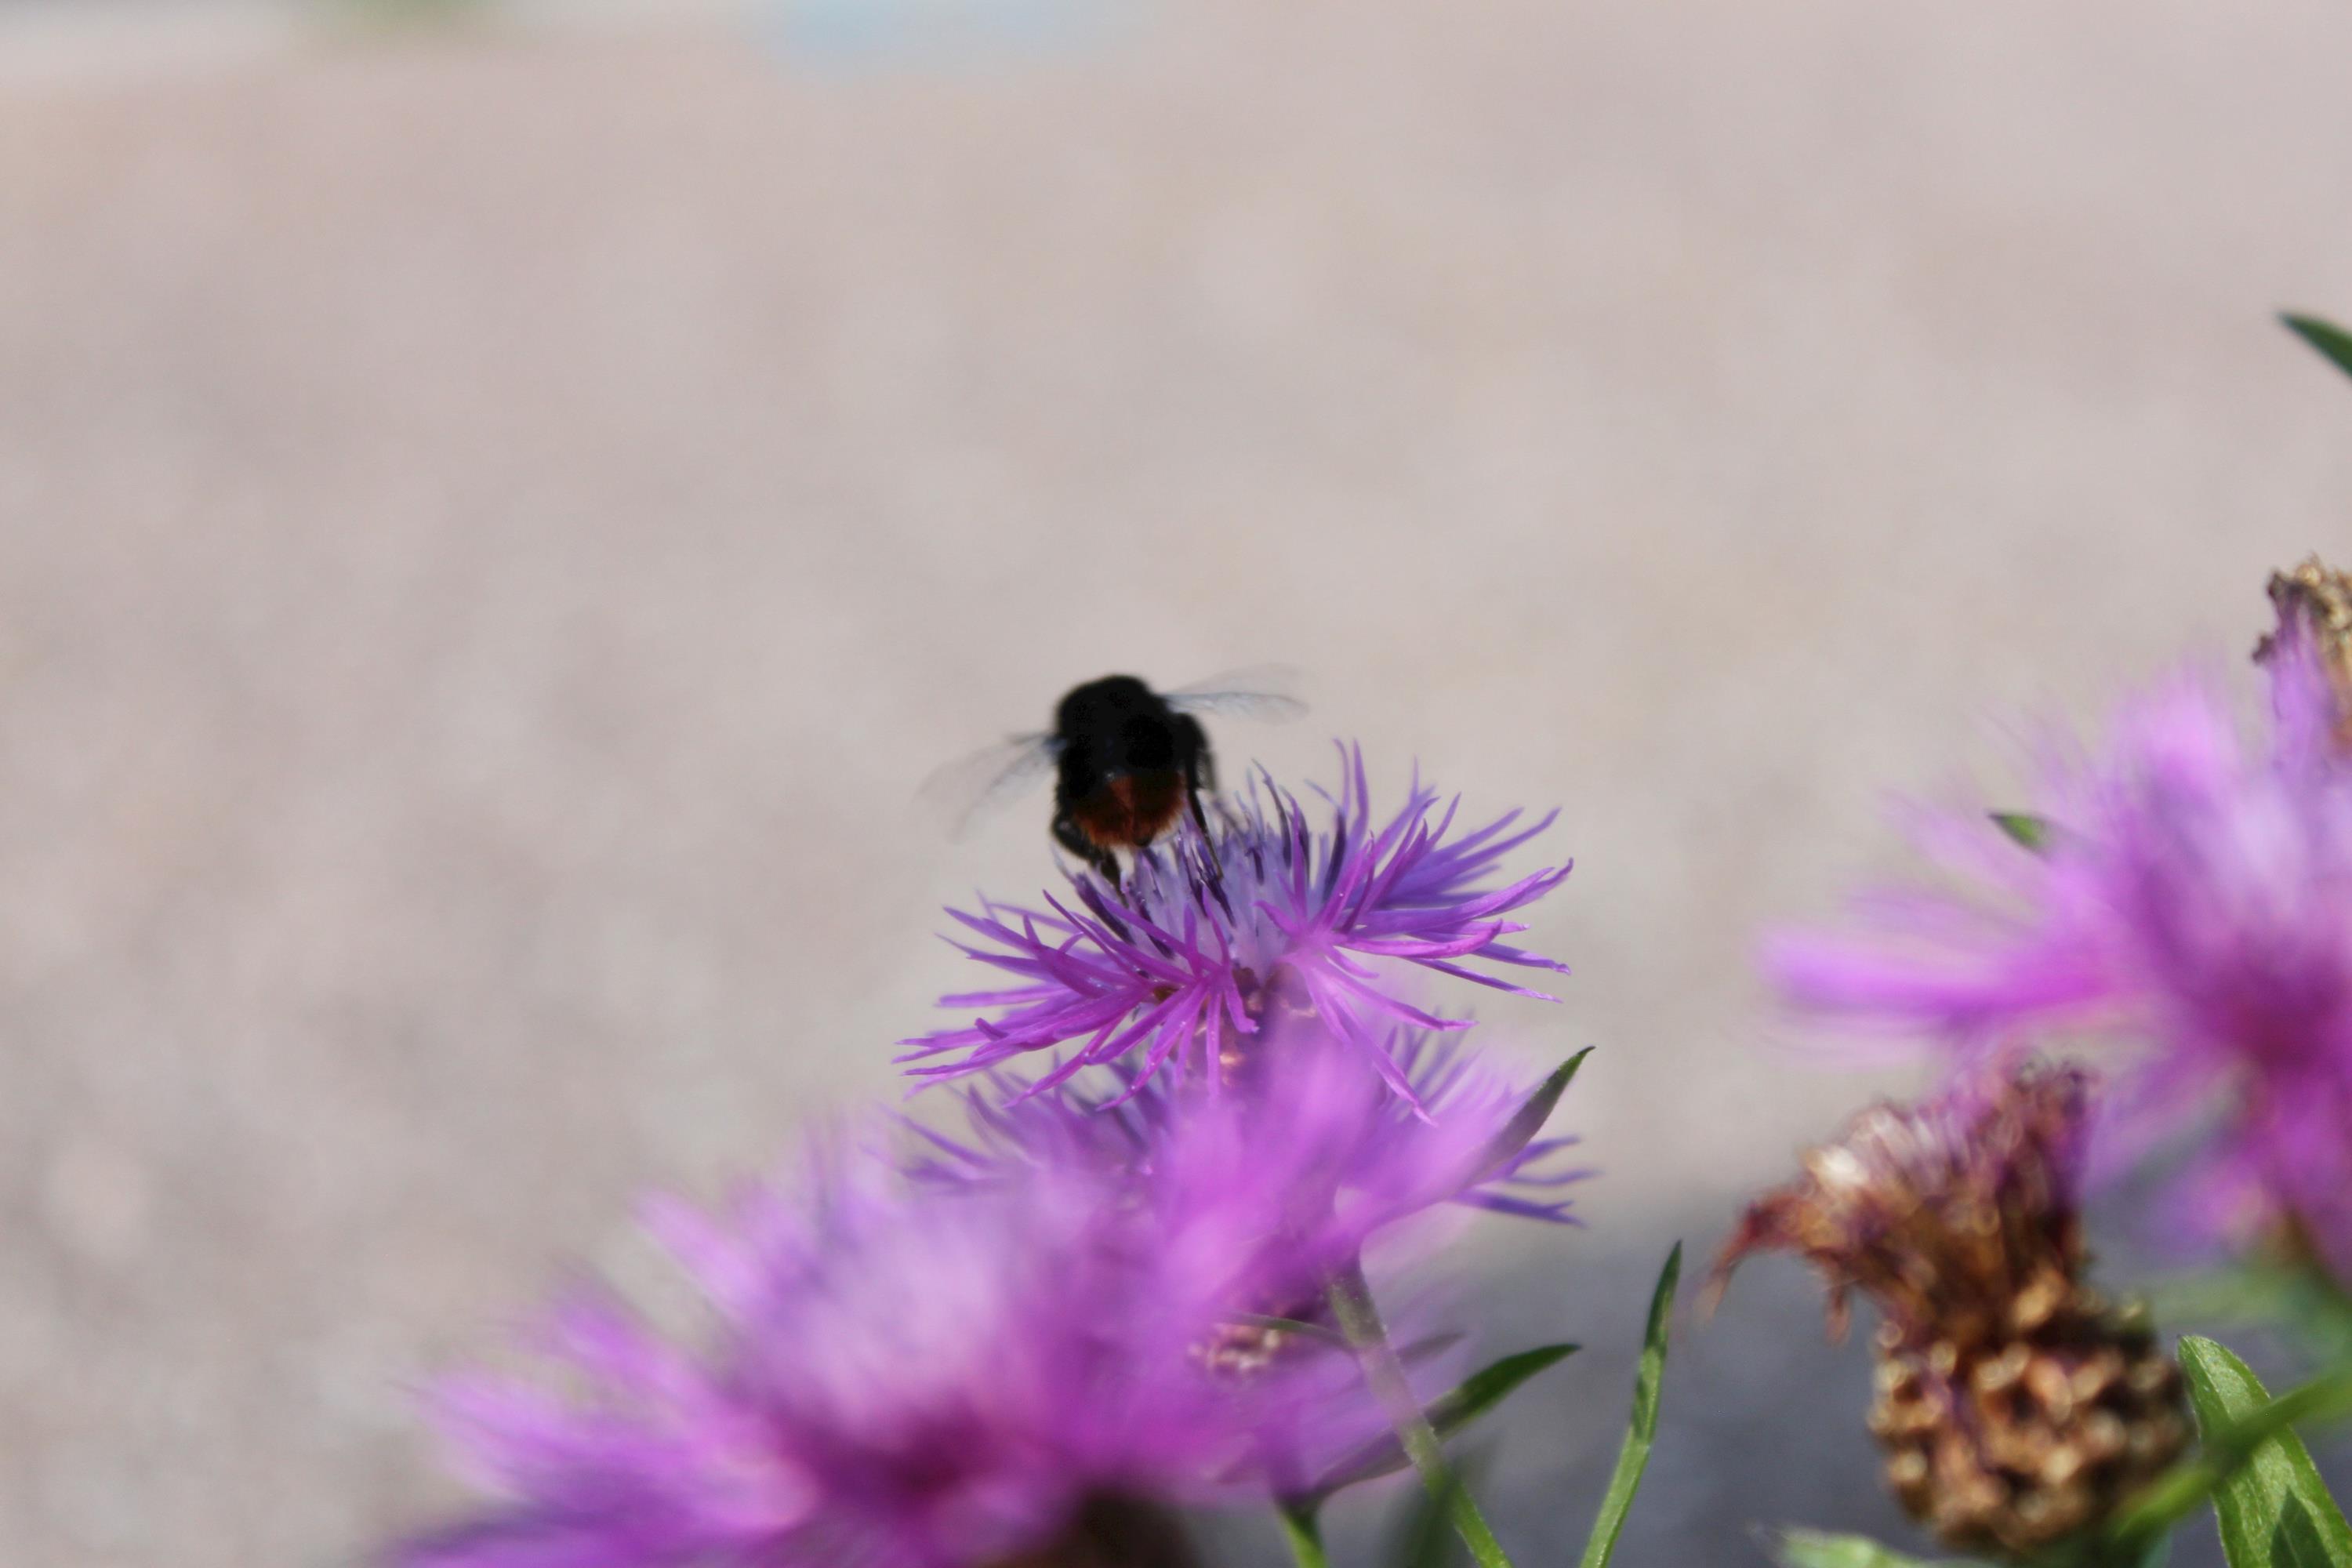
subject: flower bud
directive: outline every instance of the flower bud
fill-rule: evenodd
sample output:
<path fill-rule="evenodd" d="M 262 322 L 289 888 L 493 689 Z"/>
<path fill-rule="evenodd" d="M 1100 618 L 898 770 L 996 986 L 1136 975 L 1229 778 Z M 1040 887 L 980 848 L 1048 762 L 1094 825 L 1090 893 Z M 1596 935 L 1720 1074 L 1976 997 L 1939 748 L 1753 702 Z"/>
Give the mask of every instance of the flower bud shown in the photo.
<path fill-rule="evenodd" d="M 2352 574 L 2328 568 L 2315 554 L 2290 572 L 2273 574 L 2267 590 L 2278 616 L 2278 627 L 2262 639 L 2253 654 L 2257 662 L 2275 667 L 2284 658 L 2308 657 L 2317 664 L 2333 700 L 2336 734 L 2340 743 L 2352 747 Z"/>
<path fill-rule="evenodd" d="M 1875 1106 L 1855 1120 L 1842 1141 L 1804 1155 L 1805 1177 L 1752 1205 L 1717 1265 L 1715 1289 L 1749 1253 L 1787 1249 L 1805 1258 L 1828 1281 L 1832 1331 L 1843 1331 L 1848 1293 L 1859 1289 L 1883 1313 L 1874 1348 L 1876 1394 L 1867 1425 L 1886 1456 L 1886 1479 L 1906 1510 L 1957 1549 L 2024 1555 L 2097 1523 L 2180 1453 L 2188 1435 L 2179 1375 L 2140 1316 L 2115 1309 L 2087 1285 L 2074 1184 L 2086 1082 L 2074 1069 L 2030 1069 L 1959 1088 L 1919 1107 Z"/>

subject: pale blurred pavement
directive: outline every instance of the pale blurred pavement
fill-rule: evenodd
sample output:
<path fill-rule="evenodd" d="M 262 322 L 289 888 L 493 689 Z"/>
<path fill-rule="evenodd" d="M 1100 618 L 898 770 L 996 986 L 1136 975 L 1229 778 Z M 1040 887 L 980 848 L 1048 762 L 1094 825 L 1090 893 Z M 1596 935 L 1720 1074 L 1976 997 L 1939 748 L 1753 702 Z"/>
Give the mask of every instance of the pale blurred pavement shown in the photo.
<path fill-rule="evenodd" d="M 1498 997 L 1482 1012 L 1530 1065 L 1599 1044 L 1564 1112 L 1601 1166 L 1580 1235 L 1489 1234 L 1518 1278 L 1499 1342 L 1583 1338 L 1501 1483 L 1522 1541 L 1578 1538 L 1615 1443 L 1640 1299 L 1670 1233 L 1709 1247 L 1738 1201 L 1865 1092 L 1779 1049 L 1746 966 L 1752 932 L 1890 863 L 1881 795 L 1997 763 L 2019 714 L 2082 712 L 2181 653 L 2242 654 L 2271 565 L 2352 544 L 2352 390 L 2268 321 L 2283 304 L 2352 314 L 2352 15 L 2337 5 L 1504 0 L 1482 8 L 1198 0 L 957 54 L 702 9 L 565 28 L 295 26 L 246 10 L 211 34 L 194 0 L 134 16 L 104 46 L 21 3 L 0 10 L 0 1557 L 20 1568 L 338 1563 L 451 1500 L 401 1385 L 490 1339 L 574 1260 L 646 1277 L 627 1203 L 649 1183 L 704 1193 L 776 1155 L 807 1120 L 895 1091 L 887 1057 L 958 973 L 935 909 L 975 887 L 1023 895 L 1048 873 L 1042 799 L 951 846 L 910 799 L 933 764 L 1043 717 L 1063 686 L 1118 668 L 1169 683 L 1272 659 L 1304 668 L 1316 716 L 1292 730 L 1218 729 L 1229 772 L 1252 753 L 1299 778 L 1360 736 L 1391 799 L 1413 759 L 1476 809 L 1556 803 L 1577 871 L 1530 939 L 1576 966 L 1558 1010 Z M 1686 1342 L 1627 1563 L 1753 1563 L 1740 1519 L 1884 1521 L 1856 1457 L 1863 1369 L 1819 1346 L 1794 1276 L 1764 1270 Z"/>

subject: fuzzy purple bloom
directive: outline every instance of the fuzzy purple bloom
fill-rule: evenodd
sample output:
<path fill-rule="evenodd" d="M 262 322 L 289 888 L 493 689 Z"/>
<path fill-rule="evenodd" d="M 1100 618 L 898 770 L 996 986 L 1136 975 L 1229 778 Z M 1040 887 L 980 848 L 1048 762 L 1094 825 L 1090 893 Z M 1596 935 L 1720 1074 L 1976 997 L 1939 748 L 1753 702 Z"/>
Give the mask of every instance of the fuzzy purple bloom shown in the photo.
<path fill-rule="evenodd" d="M 1107 1161 L 1096 1134 L 1110 1117 L 1025 1142 L 1021 1161 L 966 1159 L 960 1180 L 908 1180 L 872 1155 L 818 1163 L 810 1196 L 757 1187 L 715 1217 L 670 1201 L 652 1205 L 648 1222 L 707 1300 L 719 1331 L 700 1352 L 684 1351 L 605 1294 L 580 1291 L 552 1310 L 535 1337 L 575 1392 L 508 1375 L 467 1375 L 437 1390 L 438 1415 L 478 1480 L 508 1500 L 404 1551 L 406 1568 L 934 1568 L 1046 1561 L 1106 1502 L 1260 1501 L 1306 1488 L 1387 1428 L 1336 1333 L 1286 1329 L 1265 1319 L 1321 1321 L 1321 1273 L 1424 1195 L 1332 1139 L 1339 1096 L 1323 1095 L 1286 1178 L 1241 1155 L 1265 1125 L 1239 1116 L 1239 1099 L 1166 1126 L 1148 1163 Z M 1422 1144 L 1458 1185 L 1481 1157 L 1467 1125 L 1452 1142 Z M 1336 1207 L 1324 1163 L 1349 1153 L 1361 1191 Z"/>
<path fill-rule="evenodd" d="M 861 1172 L 804 1211 L 774 1194 L 748 1194 L 721 1223 L 664 1205 L 652 1223 L 725 1323 L 720 1343 L 707 1359 L 676 1348 L 614 1301 L 583 1293 L 550 1314 L 541 1346 L 590 1392 L 576 1400 L 516 1378 L 456 1379 L 437 1391 L 438 1415 L 480 1481 L 514 1500 L 509 1507 L 411 1547 L 403 1560 L 424 1568 L 647 1568 L 666 1564 L 984 1563 L 1050 1538 L 1091 1483 L 1150 1471 L 1196 1437 L 1191 1424 L 1129 1419 L 1157 1393 L 1116 1374 L 1116 1358 L 1168 1331 L 1150 1308 L 1091 1268 L 1084 1206 L 1004 1197 L 958 1205 L 910 1205 Z M 1116 1337 L 1098 1339 L 1076 1317 L 1101 1311 Z M 1143 1322 L 1111 1315 L 1140 1305 Z"/>
<path fill-rule="evenodd" d="M 1347 748 L 1329 827 L 1314 830 L 1297 799 L 1264 778 L 1239 802 L 1221 803 L 1206 836 L 1188 823 L 1171 842 L 1139 853 L 1124 889 L 1084 870 L 1071 872 L 1072 896 L 1036 910 L 983 901 L 978 912 L 950 911 L 979 942 L 957 944 L 971 956 L 1017 978 L 1013 987 L 945 996 L 942 1006 L 985 1010 L 971 1025 L 905 1041 L 910 1073 L 932 1078 L 992 1070 L 1031 1052 L 1073 1047 L 1029 1089 L 1045 1092 L 1086 1068 L 1134 1058 L 1133 1083 L 1142 1084 L 1167 1065 L 1218 1083 L 1273 1012 L 1309 1013 L 1410 1100 L 1410 1076 L 1384 1048 L 1396 1024 L 1450 1032 L 1468 1022 L 1435 1016 L 1403 998 L 1393 982 L 1399 966 L 1415 966 L 1515 994 L 1551 999 L 1468 963 L 1565 972 L 1565 966 L 1506 942 L 1526 927 L 1507 918 L 1555 889 L 1570 871 L 1566 863 L 1495 888 L 1482 888 L 1505 856 L 1547 828 L 1552 816 L 1515 832 L 1518 811 L 1451 838 L 1458 806 L 1415 782 L 1398 814 L 1375 827 L 1360 751 Z"/>
<path fill-rule="evenodd" d="M 992 1181 L 1040 1163 L 1072 1163 L 1139 1178 L 1210 1148 L 1209 1163 L 1314 1222 L 1286 1226 L 1286 1247 L 1307 1240 L 1317 1268 L 1345 1264 L 1380 1228 L 1443 1204 L 1549 1222 L 1574 1223 L 1563 1189 L 1594 1173 L 1560 1163 L 1576 1137 L 1537 1137 L 1550 1105 L 1540 1086 L 1517 1083 L 1495 1068 L 1460 1037 L 1400 1028 L 1386 1050 L 1412 1086 L 1410 1102 L 1357 1068 L 1345 1047 L 1310 1028 L 1253 1058 L 1231 1094 L 1162 1074 L 1139 1083 L 1126 1064 L 1106 1070 L 1107 1088 L 1091 1091 L 1074 1085 L 1034 1097 L 1020 1080 L 999 1076 L 964 1096 L 972 1131 L 966 1139 L 918 1128 L 931 1153 L 914 1167 L 920 1177 L 949 1184 Z"/>
<path fill-rule="evenodd" d="M 2245 1237 L 2259 1228 L 2290 1222 L 2352 1279 L 2352 770 L 2336 739 L 2336 712 L 2326 674 L 2291 623 L 2270 663 L 2275 719 L 2264 742 L 2245 742 L 2213 681 L 2179 679 L 2121 711 L 2104 752 L 2052 764 L 2032 811 L 2050 826 L 2045 843 L 2029 851 L 1981 817 L 1924 817 L 1915 837 L 1957 886 L 1870 900 L 1861 934 L 1789 936 L 1768 951 L 1767 964 L 1788 997 L 1815 1013 L 1902 1033 L 1931 1033 L 1974 1057 L 2053 1032 L 2129 1041 L 2137 1049 L 2094 1144 L 2095 1165 L 2110 1170 L 2189 1133 L 2205 1133 L 2172 1215 L 2200 1234 Z"/>

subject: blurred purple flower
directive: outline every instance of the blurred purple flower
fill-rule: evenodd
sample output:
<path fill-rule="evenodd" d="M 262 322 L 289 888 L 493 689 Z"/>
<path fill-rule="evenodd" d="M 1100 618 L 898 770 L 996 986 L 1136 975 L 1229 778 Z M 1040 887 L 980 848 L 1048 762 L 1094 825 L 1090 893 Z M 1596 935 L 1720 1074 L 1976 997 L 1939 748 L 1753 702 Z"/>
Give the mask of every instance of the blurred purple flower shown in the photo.
<path fill-rule="evenodd" d="M 1185 1162 L 1244 1183 L 1292 1216 L 1276 1226 L 1291 1249 L 1307 1239 L 1315 1268 L 1344 1264 L 1381 1227 L 1440 1205 L 1457 1205 L 1550 1222 L 1573 1223 L 1563 1189 L 1594 1173 L 1560 1164 L 1576 1137 L 1538 1137 L 1558 1093 L 1555 1086 L 1518 1084 L 1496 1069 L 1461 1037 L 1401 1027 L 1386 1049 L 1412 1086 L 1411 1103 L 1355 1067 L 1350 1052 L 1328 1037 L 1301 1032 L 1242 1066 L 1234 1094 L 1162 1074 L 1139 1083 L 1127 1063 L 1106 1070 L 1111 1088 L 1093 1092 L 1073 1086 L 1034 1097 L 1019 1080 L 1000 1076 L 965 1096 L 973 1131 L 965 1139 L 919 1128 L 930 1154 L 914 1166 L 919 1177 L 950 1184 L 997 1180 L 1036 1165 L 1072 1163 L 1143 1181 Z"/>
<path fill-rule="evenodd" d="M 812 1197 L 755 1188 L 715 1218 L 672 1201 L 652 1206 L 648 1223 L 709 1300 L 719 1331 L 702 1353 L 684 1352 L 604 1294 L 579 1291 L 551 1313 L 534 1339 L 569 1375 L 574 1396 L 512 1375 L 467 1375 L 437 1390 L 438 1413 L 477 1479 L 509 1500 L 404 1551 L 408 1568 L 934 1568 L 1083 1557 L 1072 1541 L 1110 1505 L 1260 1500 L 1302 1489 L 1387 1427 L 1337 1335 L 1266 1320 L 1319 1317 L 1319 1274 L 1395 1206 L 1339 1210 L 1299 1203 L 1312 1183 L 1265 1184 L 1265 1165 L 1238 1158 L 1239 1121 L 1205 1115 L 1174 1127 L 1148 1167 L 1104 1162 L 1089 1142 L 1039 1139 L 985 1179 L 908 1182 L 872 1155 L 818 1163 Z"/>
<path fill-rule="evenodd" d="M 910 1073 L 929 1078 L 987 1071 L 1030 1052 L 1076 1047 L 1027 1089 L 1045 1092 L 1084 1069 L 1137 1055 L 1131 1082 L 1139 1087 L 1170 1062 L 1216 1085 L 1275 1016 L 1312 1016 L 1410 1100 L 1409 1074 L 1384 1049 L 1394 1024 L 1458 1031 L 1467 1021 L 1437 1017 L 1405 1000 L 1395 987 L 1395 966 L 1412 965 L 1518 994 L 1552 998 L 1465 965 L 1470 961 L 1565 973 L 1565 966 L 1505 942 L 1526 926 L 1505 918 L 1551 891 L 1570 873 L 1568 864 L 1482 890 L 1503 857 L 1549 826 L 1552 815 L 1514 833 L 1517 811 L 1449 840 L 1459 800 L 1436 816 L 1440 796 L 1415 782 L 1402 808 L 1382 826 L 1373 826 L 1360 751 L 1343 747 L 1342 784 L 1328 829 L 1311 830 L 1298 801 L 1265 778 L 1239 802 L 1221 805 L 1207 836 L 1188 824 L 1168 843 L 1139 853 L 1124 889 L 1086 871 L 1071 871 L 1073 896 L 1041 911 L 983 901 L 978 912 L 949 911 L 980 941 L 961 950 L 1019 980 L 1010 988 L 947 995 L 942 1006 L 987 1010 L 969 1026 L 904 1041 Z"/>
<path fill-rule="evenodd" d="M 2279 1222 L 2293 1223 L 2352 1279 L 2352 767 L 2336 743 L 2335 699 L 2311 645 L 2289 620 L 2269 661 L 2275 716 L 2266 742 L 2243 741 L 2213 680 L 2179 678 L 2121 711 L 2104 753 L 2053 763 L 2032 809 L 2047 834 L 2031 851 L 1980 816 L 1922 816 L 1914 837 L 1957 885 L 1867 900 L 1857 935 L 1790 935 L 1770 945 L 1765 962 L 1785 994 L 1804 1009 L 1877 1028 L 1935 1034 L 1973 1057 L 2042 1034 L 2073 1032 L 2133 1042 L 2135 1065 L 2107 1105 L 2093 1149 L 2095 1167 L 2113 1171 L 2194 1130 L 2210 1129 L 2170 1211 L 2201 1234 L 2238 1237 Z"/>

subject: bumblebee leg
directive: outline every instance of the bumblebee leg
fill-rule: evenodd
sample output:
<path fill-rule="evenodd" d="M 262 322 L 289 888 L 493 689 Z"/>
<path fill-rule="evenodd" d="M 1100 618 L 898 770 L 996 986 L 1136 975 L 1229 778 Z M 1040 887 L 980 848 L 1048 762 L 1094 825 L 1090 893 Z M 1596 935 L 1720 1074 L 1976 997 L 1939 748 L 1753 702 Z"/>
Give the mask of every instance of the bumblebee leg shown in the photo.
<path fill-rule="evenodd" d="M 1192 728 L 1193 743 L 1189 750 L 1184 767 L 1187 798 L 1191 816 L 1202 838 L 1202 861 L 1210 890 L 1231 915 L 1231 905 L 1225 900 L 1220 858 L 1211 835 L 1201 796 L 1204 790 L 1213 794 L 1215 787 L 1213 761 L 1199 725 L 1188 716 L 1184 721 Z"/>
<path fill-rule="evenodd" d="M 1061 847 L 1085 861 L 1115 888 L 1121 886 L 1118 863 L 1115 852 L 1096 844 L 1086 836 L 1066 813 L 1055 816 L 1052 826 L 1053 837 Z"/>
<path fill-rule="evenodd" d="M 1205 837 L 1208 828 L 1201 798 L 1202 792 L 1213 794 L 1216 788 L 1213 757 L 1207 742 L 1205 732 L 1195 719 L 1186 714 L 1181 720 L 1187 736 L 1185 774 L 1188 803 L 1193 820 Z"/>
<path fill-rule="evenodd" d="M 1201 797 L 1202 786 L 1197 769 L 1187 768 L 1186 791 L 1190 813 L 1194 823 L 1205 837 L 1209 831 Z"/>

